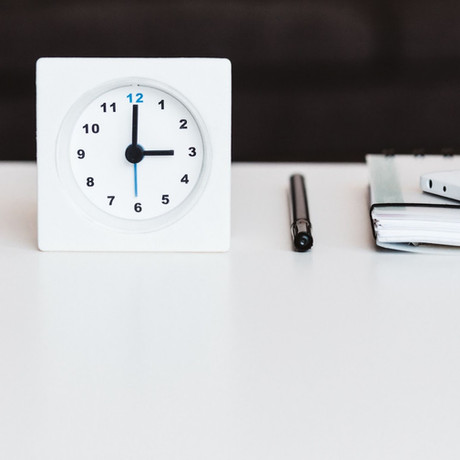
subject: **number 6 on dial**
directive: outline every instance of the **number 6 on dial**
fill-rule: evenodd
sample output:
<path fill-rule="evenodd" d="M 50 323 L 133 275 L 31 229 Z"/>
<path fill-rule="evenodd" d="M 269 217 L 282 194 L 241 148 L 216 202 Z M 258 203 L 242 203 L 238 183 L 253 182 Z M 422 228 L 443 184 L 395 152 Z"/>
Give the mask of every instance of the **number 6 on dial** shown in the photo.
<path fill-rule="evenodd" d="M 224 251 L 229 248 L 230 230 L 230 159 L 231 69 L 229 61 L 225 59 L 181 58 L 183 59 L 41 58 L 37 64 L 38 245 L 41 250 L 132 251 Z"/>

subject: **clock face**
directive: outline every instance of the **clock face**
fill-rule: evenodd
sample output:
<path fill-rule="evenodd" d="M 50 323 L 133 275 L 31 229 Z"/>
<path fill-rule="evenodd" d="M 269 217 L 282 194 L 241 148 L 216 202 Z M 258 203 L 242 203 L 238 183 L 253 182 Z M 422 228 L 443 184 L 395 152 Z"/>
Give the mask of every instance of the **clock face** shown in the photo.
<path fill-rule="evenodd" d="M 75 201 L 94 219 L 116 228 L 143 231 L 159 228 L 177 220 L 191 208 L 199 195 L 206 178 L 206 172 L 209 161 L 205 131 L 199 116 L 188 101 L 171 89 L 154 82 L 133 80 L 116 82 L 90 92 L 75 103 L 62 125 L 57 146 L 57 165 L 61 178 Z"/>

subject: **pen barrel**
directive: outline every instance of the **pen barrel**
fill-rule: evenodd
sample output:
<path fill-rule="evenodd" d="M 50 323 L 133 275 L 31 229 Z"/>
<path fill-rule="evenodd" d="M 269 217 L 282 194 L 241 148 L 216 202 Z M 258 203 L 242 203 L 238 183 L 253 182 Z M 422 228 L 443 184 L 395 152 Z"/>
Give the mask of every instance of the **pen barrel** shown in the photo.
<path fill-rule="evenodd" d="M 291 176 L 290 181 L 291 200 L 292 206 L 292 213 L 293 223 L 304 219 L 309 224 L 309 215 L 307 198 L 304 178 L 301 174 L 296 174 Z"/>
<path fill-rule="evenodd" d="M 308 205 L 304 177 L 298 173 L 290 177 L 290 189 L 292 212 L 292 224 L 291 228 L 294 246 L 295 250 L 303 252 L 311 248 L 313 244 L 313 238 L 311 232 L 311 225 L 309 217 Z"/>

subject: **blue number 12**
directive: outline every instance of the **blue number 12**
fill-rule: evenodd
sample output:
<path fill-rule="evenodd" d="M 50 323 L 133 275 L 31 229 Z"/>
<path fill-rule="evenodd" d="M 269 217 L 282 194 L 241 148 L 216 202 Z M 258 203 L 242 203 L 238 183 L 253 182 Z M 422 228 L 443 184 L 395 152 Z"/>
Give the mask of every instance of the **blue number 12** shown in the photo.
<path fill-rule="evenodd" d="M 143 94 L 141 93 L 137 93 L 135 96 L 135 102 L 138 103 L 143 103 Z M 130 103 L 133 103 L 133 100 L 134 98 L 132 93 L 131 93 L 127 95 L 127 97 Z"/>

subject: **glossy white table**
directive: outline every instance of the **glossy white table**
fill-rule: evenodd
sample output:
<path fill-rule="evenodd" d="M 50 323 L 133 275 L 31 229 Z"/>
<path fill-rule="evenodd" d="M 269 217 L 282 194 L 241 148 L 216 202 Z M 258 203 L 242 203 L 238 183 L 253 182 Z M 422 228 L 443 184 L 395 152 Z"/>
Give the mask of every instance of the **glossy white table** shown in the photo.
<path fill-rule="evenodd" d="M 144 460 L 301 460 L 460 459 L 460 256 L 422 255 L 387 252 L 375 249 L 368 220 L 366 169 L 364 165 L 276 164 L 234 164 L 233 169 L 233 231 L 231 252 L 222 254 L 88 253 L 40 253 L 36 247 L 36 217 L 35 164 L 2 163 L 0 171 L 0 460 Z M 291 251 L 287 199 L 288 176 L 295 171 L 306 175 L 315 244 L 311 252 L 302 254 Z"/>

